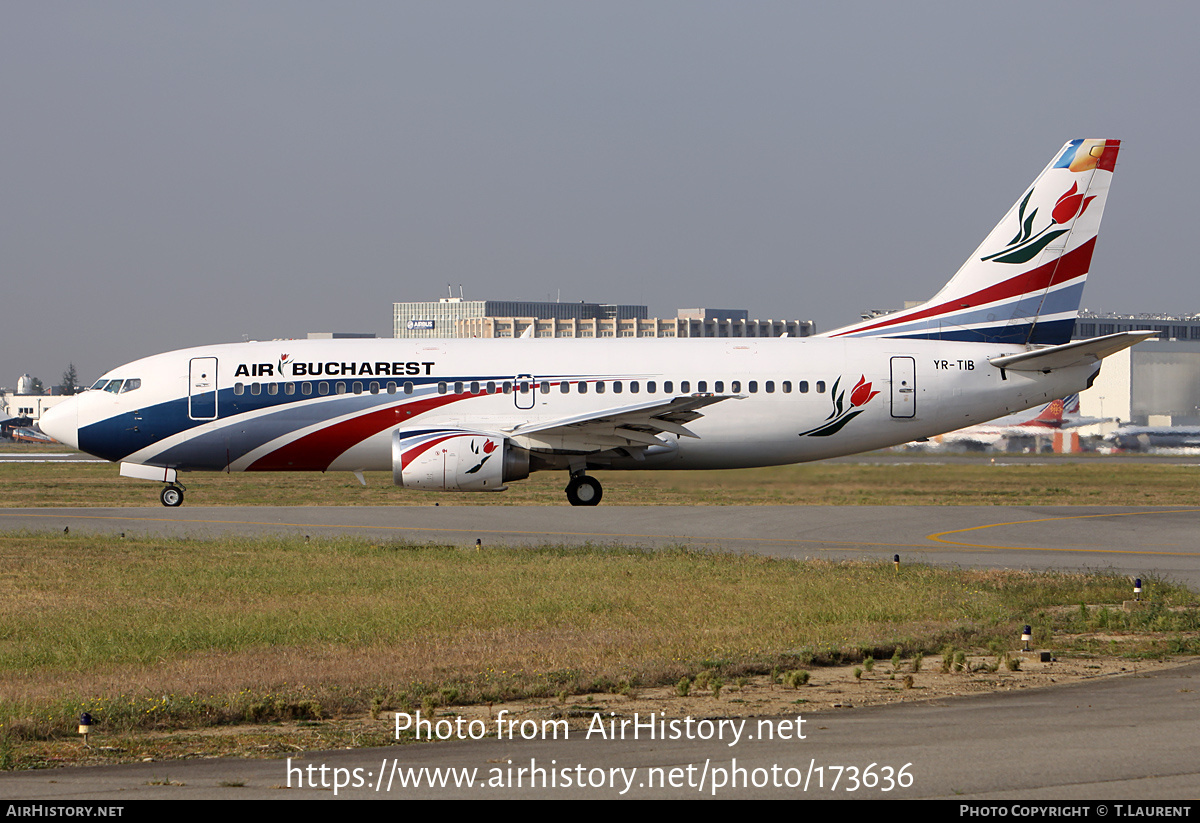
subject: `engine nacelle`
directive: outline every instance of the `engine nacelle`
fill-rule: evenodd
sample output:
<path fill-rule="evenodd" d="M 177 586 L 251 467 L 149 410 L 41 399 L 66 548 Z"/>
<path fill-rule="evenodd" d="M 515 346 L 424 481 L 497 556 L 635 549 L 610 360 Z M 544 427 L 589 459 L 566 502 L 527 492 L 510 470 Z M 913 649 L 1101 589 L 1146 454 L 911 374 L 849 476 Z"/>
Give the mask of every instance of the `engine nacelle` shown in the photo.
<path fill-rule="evenodd" d="M 393 480 L 396 485 L 411 488 L 450 491 L 503 491 L 505 481 L 521 479 L 529 475 L 529 455 L 527 451 L 512 446 L 504 436 L 460 429 L 397 429 L 392 436 Z"/>

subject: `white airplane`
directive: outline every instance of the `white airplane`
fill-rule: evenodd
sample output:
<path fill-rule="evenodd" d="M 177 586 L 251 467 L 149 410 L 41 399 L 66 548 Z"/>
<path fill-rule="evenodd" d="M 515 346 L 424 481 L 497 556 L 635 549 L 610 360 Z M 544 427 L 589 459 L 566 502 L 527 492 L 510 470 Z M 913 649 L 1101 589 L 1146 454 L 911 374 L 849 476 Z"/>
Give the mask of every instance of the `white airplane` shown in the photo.
<path fill-rule="evenodd" d="M 1085 418 L 1080 415 L 1079 394 L 1073 394 L 1064 398 L 987 422 L 937 436 L 922 444 L 928 448 L 941 448 L 975 450 L 994 448 L 1006 450 L 1041 439 L 1048 440 L 1056 433 L 1107 421 L 1103 418 Z"/>
<path fill-rule="evenodd" d="M 1200 448 L 1200 426 L 1138 426 L 1126 425 L 1118 428 L 1105 438 L 1123 451 L 1149 451 L 1161 449 L 1193 449 Z"/>
<path fill-rule="evenodd" d="M 589 469 L 714 469 L 791 464 L 872 450 L 944 433 L 1078 392 L 1092 384 L 1102 359 L 1154 334 L 1134 331 L 1069 343 L 1119 148 L 1119 140 L 1075 140 L 1065 145 L 938 295 L 922 305 L 809 338 L 570 340 L 549 339 L 307 340 L 211 345 L 156 355 L 113 369 L 86 391 L 44 413 L 40 427 L 56 439 L 121 465 L 122 475 L 164 482 L 160 501 L 174 507 L 183 501 L 180 471 L 346 471 L 391 470 L 395 484 L 407 488 L 453 491 L 497 491 L 537 470 L 568 471 L 567 498 L 572 505 L 596 505 L 603 491 Z"/>

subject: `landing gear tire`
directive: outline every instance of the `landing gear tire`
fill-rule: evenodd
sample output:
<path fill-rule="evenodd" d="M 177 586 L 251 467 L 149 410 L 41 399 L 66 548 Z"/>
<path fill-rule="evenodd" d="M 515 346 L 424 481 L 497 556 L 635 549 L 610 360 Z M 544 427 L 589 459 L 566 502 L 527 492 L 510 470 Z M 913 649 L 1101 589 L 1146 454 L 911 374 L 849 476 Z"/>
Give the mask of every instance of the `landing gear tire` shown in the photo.
<path fill-rule="evenodd" d="M 160 493 L 160 500 L 162 504 L 167 507 L 177 507 L 182 504 L 184 497 L 184 492 L 181 487 L 174 485 L 168 485 L 163 488 Z"/>
<path fill-rule="evenodd" d="M 573 506 L 595 506 L 602 500 L 602 486 L 596 479 L 586 476 L 577 476 L 570 479 L 566 489 L 566 493 L 569 503 Z"/>

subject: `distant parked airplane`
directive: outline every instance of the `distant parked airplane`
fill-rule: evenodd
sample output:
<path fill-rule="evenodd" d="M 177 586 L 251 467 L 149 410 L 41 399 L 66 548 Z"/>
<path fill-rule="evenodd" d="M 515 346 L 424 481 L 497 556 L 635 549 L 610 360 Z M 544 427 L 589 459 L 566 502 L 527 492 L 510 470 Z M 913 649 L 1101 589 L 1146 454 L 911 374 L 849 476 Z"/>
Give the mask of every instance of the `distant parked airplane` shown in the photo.
<path fill-rule="evenodd" d="M 1136 426 L 1128 425 L 1120 427 L 1106 437 L 1119 449 L 1132 451 L 1163 448 L 1200 448 L 1200 426 Z"/>
<path fill-rule="evenodd" d="M 1104 418 L 1085 418 L 1080 416 L 1079 394 L 1072 394 L 1065 398 L 990 421 L 937 436 L 930 441 L 930 446 L 972 450 L 990 448 L 1012 448 L 1015 444 L 1028 443 L 1039 438 L 1050 438 L 1054 433 L 1103 422 Z"/>

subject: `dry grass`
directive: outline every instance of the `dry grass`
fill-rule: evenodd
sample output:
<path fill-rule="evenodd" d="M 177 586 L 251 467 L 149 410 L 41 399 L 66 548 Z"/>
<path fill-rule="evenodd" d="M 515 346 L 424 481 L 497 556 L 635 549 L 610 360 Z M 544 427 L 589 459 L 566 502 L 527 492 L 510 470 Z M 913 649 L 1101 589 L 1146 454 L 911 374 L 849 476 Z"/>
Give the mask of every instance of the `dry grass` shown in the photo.
<path fill-rule="evenodd" d="M 79 711 L 91 711 L 111 734 L 279 719 L 341 717 L 382 709 L 615 690 L 621 682 L 639 688 L 671 683 L 704 670 L 726 679 L 872 655 L 883 660 L 896 647 L 932 651 L 947 640 L 978 645 L 1015 636 L 1015 625 L 1052 606 L 1120 601 L 1129 583 L 1115 577 L 941 570 L 913 565 L 896 574 L 888 564 L 809 562 L 676 550 L 653 552 L 620 548 L 469 549 L 349 540 L 240 539 L 212 541 L 13 535 L 0 537 L 0 749 L 17 741 L 54 739 L 70 733 Z M 1165 606 L 1192 601 L 1184 590 L 1157 586 L 1159 630 L 1178 629 Z M 1066 613 L 1073 626 L 1084 618 Z"/>
<path fill-rule="evenodd" d="M 1190 505 L 1200 489 L 1200 472 L 1190 465 L 1143 463 L 1102 457 L 1080 462 L 1038 462 L 1014 465 L 993 465 L 984 460 L 966 464 L 945 464 L 915 456 L 911 463 L 856 464 L 839 462 L 728 471 L 596 472 L 605 489 L 606 505 L 898 505 L 1030 505 Z M 422 492 L 395 488 L 388 473 L 368 473 L 366 488 L 346 473 L 188 473 L 182 479 L 187 488 L 187 505 L 488 505 L 564 505 L 563 473 L 538 473 L 498 494 Z M 120 477 L 112 464 L 0 464 L 1 505 L 13 507 L 60 506 L 157 506 L 157 485 Z"/>

